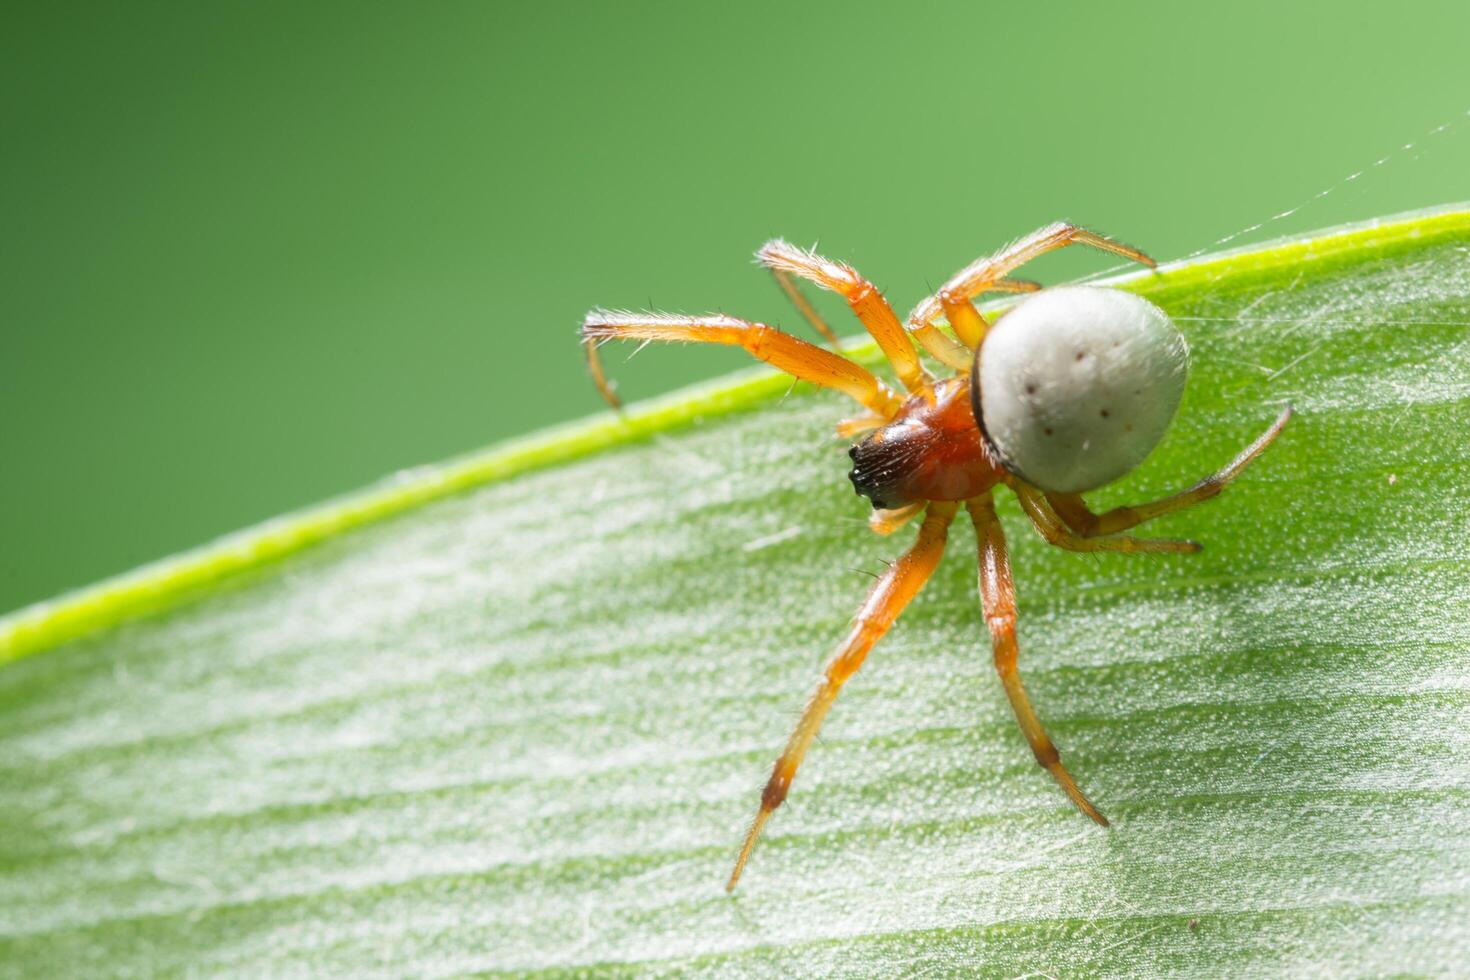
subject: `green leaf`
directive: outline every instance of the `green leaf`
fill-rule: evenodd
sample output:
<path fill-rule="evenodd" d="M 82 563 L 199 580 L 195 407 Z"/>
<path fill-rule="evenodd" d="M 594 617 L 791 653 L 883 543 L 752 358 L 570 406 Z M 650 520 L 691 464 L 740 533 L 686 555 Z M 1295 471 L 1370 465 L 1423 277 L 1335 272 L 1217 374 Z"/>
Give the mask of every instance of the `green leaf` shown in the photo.
<path fill-rule="evenodd" d="M 1194 348 L 1192 381 L 1171 436 L 1136 475 L 1096 496 L 1099 505 L 1158 496 L 1213 470 L 1265 427 L 1284 400 L 1299 412 L 1280 441 L 1219 500 L 1159 523 L 1155 533 L 1204 541 L 1200 556 L 1085 556 L 1047 549 L 1004 504 L 1020 593 L 1022 664 L 1033 698 L 1082 786 L 1115 821 L 1107 832 L 1085 821 L 1032 761 L 995 681 L 975 593 L 975 549 L 962 519 L 939 573 L 846 689 L 733 898 L 721 886 L 770 764 L 821 662 L 867 590 L 867 576 L 908 541 L 871 536 L 830 425 L 848 406 L 768 376 L 429 470 L 0 623 L 0 750 L 0 975 L 443 974 L 478 971 L 671 970 L 748 974 L 1362 974 L 1455 972 L 1470 957 L 1470 464 L 1470 211 L 1447 211 L 1350 229 L 1127 279 L 1177 317 Z"/>

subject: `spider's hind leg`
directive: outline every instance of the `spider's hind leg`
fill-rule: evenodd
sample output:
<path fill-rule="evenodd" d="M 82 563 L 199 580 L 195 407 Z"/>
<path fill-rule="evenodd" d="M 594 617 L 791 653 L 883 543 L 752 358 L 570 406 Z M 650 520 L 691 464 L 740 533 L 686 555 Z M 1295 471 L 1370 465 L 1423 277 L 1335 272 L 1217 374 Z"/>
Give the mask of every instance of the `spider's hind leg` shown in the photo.
<path fill-rule="evenodd" d="M 720 315 L 697 317 L 595 310 L 586 316 L 580 333 L 594 380 L 606 399 L 615 407 L 619 404 L 609 385 L 598 356 L 599 344 L 612 340 L 675 341 L 710 343 L 742 347 L 754 356 L 796 378 L 845 393 L 883 419 L 893 418 L 901 406 L 903 400 L 860 364 L 762 324 Z"/>
<path fill-rule="evenodd" d="M 1066 550 L 1081 552 L 1155 553 L 1196 553 L 1202 549 L 1197 542 L 1185 540 L 1140 538 L 1127 535 L 1090 536 L 1081 533 L 1054 509 L 1050 496 L 1018 482 L 1013 486 L 1026 516 L 1049 544 Z"/>
<path fill-rule="evenodd" d="M 1185 490 L 1165 498 L 1138 505 L 1117 507 L 1100 515 L 1091 512 L 1080 494 L 1046 493 L 1045 498 L 1058 515 L 1079 537 L 1090 538 L 1112 535 L 1153 519 L 1188 508 L 1216 496 L 1230 483 L 1278 437 L 1294 411 L 1288 404 L 1269 428 L 1222 469 Z"/>
<path fill-rule="evenodd" d="M 1061 760 L 1059 753 L 1032 707 L 1018 670 L 1017 618 L 1015 592 L 1003 530 L 996 516 L 991 495 L 987 494 L 965 502 L 974 524 L 979 553 L 979 587 L 985 619 L 991 635 L 995 667 L 1021 729 L 1039 764 L 1050 772 L 1076 807 L 1099 825 L 1108 826 L 1109 822 L 1081 791 Z"/>

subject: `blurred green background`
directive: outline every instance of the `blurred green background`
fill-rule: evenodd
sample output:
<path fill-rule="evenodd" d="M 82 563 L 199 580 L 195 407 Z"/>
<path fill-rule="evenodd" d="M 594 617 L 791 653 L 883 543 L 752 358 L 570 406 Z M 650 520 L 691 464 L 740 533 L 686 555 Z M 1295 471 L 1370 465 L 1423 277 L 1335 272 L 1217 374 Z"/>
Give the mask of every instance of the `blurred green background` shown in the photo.
<path fill-rule="evenodd" d="M 979 4 L 216 4 L 7 5 L 0 20 L 0 610 L 14 608 L 412 466 L 598 410 L 573 337 L 582 312 L 594 305 L 728 311 L 794 326 L 796 320 L 749 254 L 776 233 L 858 264 L 903 310 L 963 262 L 1047 221 L 1067 216 L 1173 259 L 1298 205 L 1307 205 L 1231 244 L 1470 197 L 1470 6 L 1433 4 Z M 627 397 L 651 395 L 744 363 L 738 351 L 679 348 L 609 359 Z M 1107 267 L 1105 259 L 1058 255 L 1032 270 L 1051 280 Z"/>

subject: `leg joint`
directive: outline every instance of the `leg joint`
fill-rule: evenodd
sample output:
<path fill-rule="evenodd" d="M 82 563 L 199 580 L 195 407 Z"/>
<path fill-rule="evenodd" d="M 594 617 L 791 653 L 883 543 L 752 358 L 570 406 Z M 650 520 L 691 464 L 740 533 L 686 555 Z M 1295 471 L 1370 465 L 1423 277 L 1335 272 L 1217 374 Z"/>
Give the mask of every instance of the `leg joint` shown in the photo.
<path fill-rule="evenodd" d="M 1033 752 L 1038 763 L 1041 767 L 1049 770 L 1060 764 L 1060 753 L 1049 739 L 1044 739 L 1032 745 Z"/>
<path fill-rule="evenodd" d="M 1014 632 L 1017 617 L 1014 609 L 1008 608 L 1001 608 L 986 614 L 985 618 L 988 627 L 993 634 L 1002 634 Z"/>
<path fill-rule="evenodd" d="M 1099 517 L 1089 510 L 1078 513 L 1067 514 L 1067 519 L 1073 526 L 1078 535 L 1085 538 L 1099 536 Z"/>
<path fill-rule="evenodd" d="M 771 342 L 772 328 L 760 323 L 750 324 L 743 332 L 742 345 L 751 354 L 761 360 L 766 360 L 770 350 Z"/>
<path fill-rule="evenodd" d="M 790 787 L 792 779 L 791 773 L 783 771 L 782 765 L 784 758 L 775 763 L 775 768 L 762 794 L 761 801 L 761 808 L 767 812 L 773 811 L 780 806 L 786 797 Z"/>
<path fill-rule="evenodd" d="M 870 302 L 877 293 L 876 287 L 870 281 L 857 276 L 854 281 L 845 285 L 840 291 L 850 305 L 855 308 L 859 308 Z"/>
<path fill-rule="evenodd" d="M 1218 473 L 1202 480 L 1185 493 L 1194 497 L 1199 501 L 1207 500 L 1219 495 L 1233 476 L 1223 476 Z"/>

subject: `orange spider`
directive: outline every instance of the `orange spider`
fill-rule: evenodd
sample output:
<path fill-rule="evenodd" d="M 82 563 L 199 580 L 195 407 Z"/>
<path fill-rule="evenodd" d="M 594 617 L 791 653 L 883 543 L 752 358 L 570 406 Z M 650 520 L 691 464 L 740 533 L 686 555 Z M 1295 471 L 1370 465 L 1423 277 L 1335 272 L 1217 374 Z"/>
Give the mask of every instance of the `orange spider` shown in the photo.
<path fill-rule="evenodd" d="M 593 311 L 580 331 L 594 379 L 608 402 L 618 406 L 597 356 L 600 343 L 616 339 L 706 342 L 739 346 L 794 377 L 848 394 L 868 411 L 838 424 L 840 437 L 871 433 L 851 448 L 853 485 L 874 504 L 869 526 L 886 535 L 923 512 L 917 540 L 875 583 L 853 626 L 830 660 L 777 761 L 725 888 L 733 891 L 765 823 L 786 797 L 795 773 L 840 689 L 929 578 L 941 557 L 950 524 L 962 502 L 971 517 L 978 541 L 980 595 L 1001 683 L 1031 749 L 1078 809 L 1103 827 L 1109 822 L 1078 788 L 1030 704 L 1018 670 L 1015 594 L 1003 532 L 992 503 L 992 488 L 1003 484 L 1016 494 L 1026 515 L 1049 543 L 1072 551 L 1196 552 L 1195 542 L 1136 538 L 1118 532 L 1215 496 L 1276 438 L 1290 417 L 1291 407 L 1227 466 L 1188 489 L 1157 501 L 1094 514 L 1080 495 L 1132 471 L 1162 438 L 1182 394 L 1188 359 L 1184 339 L 1162 311 L 1131 293 L 1092 287 L 1041 288 L 1038 284 L 1006 277 L 1017 267 L 1051 250 L 1080 243 L 1154 267 L 1153 259 L 1133 248 L 1070 224 L 1058 222 L 965 267 L 916 307 L 904 325 L 878 290 L 854 269 L 777 239 L 756 253 L 803 315 L 836 348 L 836 337 L 797 288 L 793 275 L 842 295 L 885 355 L 908 395 L 900 395 L 859 364 L 774 328 L 721 315 L 701 317 Z M 992 327 L 972 301 L 986 292 L 1032 293 Z M 921 363 L 915 341 L 954 374 L 940 381 Z M 943 315 L 955 337 L 935 327 Z"/>

